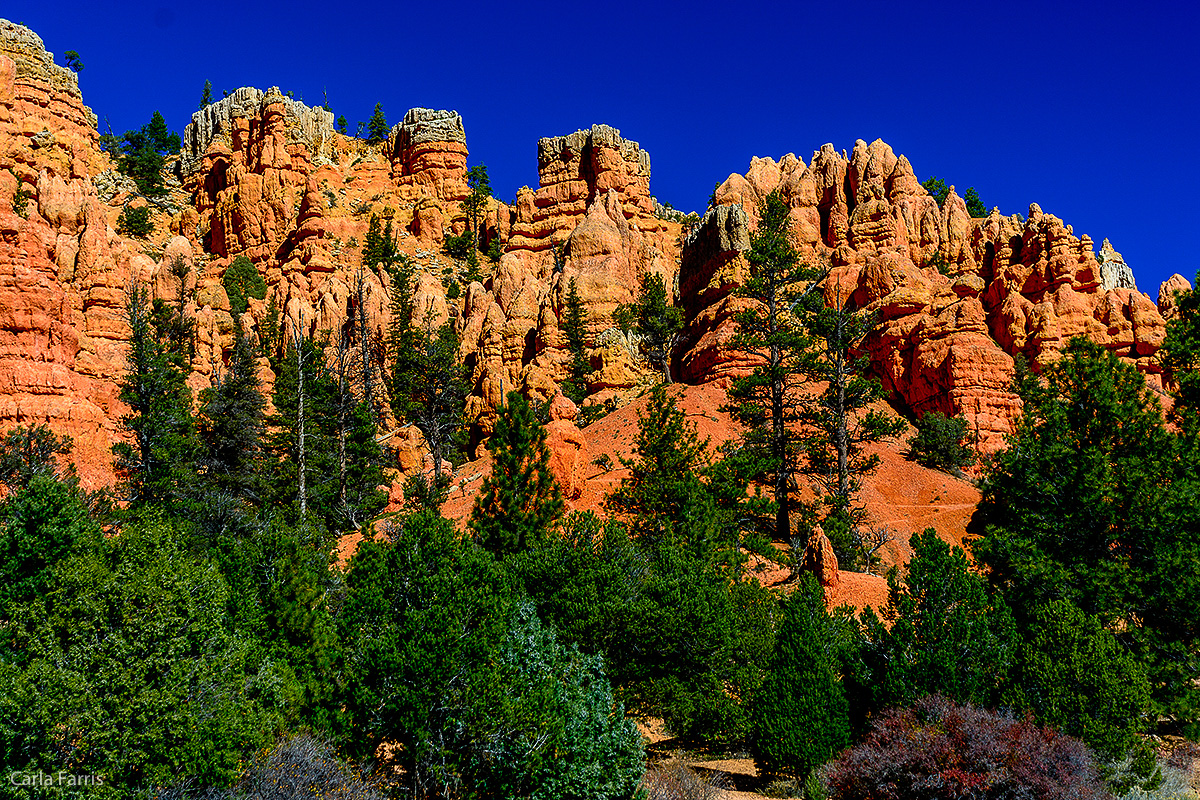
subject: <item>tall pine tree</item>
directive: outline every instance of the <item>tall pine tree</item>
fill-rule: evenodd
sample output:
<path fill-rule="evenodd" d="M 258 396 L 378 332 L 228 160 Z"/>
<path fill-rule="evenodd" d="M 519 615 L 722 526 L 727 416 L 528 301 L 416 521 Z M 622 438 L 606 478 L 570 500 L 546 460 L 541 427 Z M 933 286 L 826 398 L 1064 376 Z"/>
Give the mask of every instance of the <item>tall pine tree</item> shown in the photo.
<path fill-rule="evenodd" d="M 146 286 L 135 282 L 129 289 L 126 302 L 126 320 L 130 329 L 129 349 L 126 358 L 127 372 L 120 385 L 120 398 L 131 410 L 120 422 L 132 440 L 113 444 L 116 470 L 121 479 L 122 494 L 133 505 L 159 505 L 168 507 L 181 500 L 191 491 L 195 477 L 195 462 L 200 448 L 191 411 L 191 392 L 185 381 L 190 367 L 183 354 L 171 349 L 156 337 Z"/>
<path fill-rule="evenodd" d="M 761 362 L 750 375 L 735 379 L 729 393 L 732 403 L 727 407 L 746 428 L 744 439 L 747 450 L 757 456 L 756 473 L 769 478 L 777 505 L 775 536 L 780 541 L 792 540 L 792 517 L 801 445 L 796 427 L 803 419 L 803 410 L 811 400 L 805 389 L 803 365 L 813 342 L 795 309 L 805 297 L 805 286 L 811 287 L 821 273 L 801 263 L 791 237 L 787 205 L 777 193 L 771 193 L 763 201 L 747 257 L 751 274 L 735 294 L 749 302 L 746 308 L 735 316 L 739 329 L 726 345 Z"/>
<path fill-rule="evenodd" d="M 493 457 L 492 472 L 485 481 L 476 500 L 469 525 L 477 541 L 486 549 L 501 557 L 521 552 L 543 543 L 564 511 L 561 493 L 549 469 L 549 452 L 545 444 L 546 432 L 537 421 L 527 400 L 519 392 L 509 393 L 487 446 Z"/>
<path fill-rule="evenodd" d="M 261 393 L 254 348 L 248 338 L 239 332 L 234 348 L 230 365 L 226 372 L 215 377 L 212 387 L 200 393 L 200 432 L 205 448 L 200 462 L 209 479 L 216 488 L 233 496 L 253 501 L 261 500 L 261 462 L 264 427 L 265 399 Z"/>

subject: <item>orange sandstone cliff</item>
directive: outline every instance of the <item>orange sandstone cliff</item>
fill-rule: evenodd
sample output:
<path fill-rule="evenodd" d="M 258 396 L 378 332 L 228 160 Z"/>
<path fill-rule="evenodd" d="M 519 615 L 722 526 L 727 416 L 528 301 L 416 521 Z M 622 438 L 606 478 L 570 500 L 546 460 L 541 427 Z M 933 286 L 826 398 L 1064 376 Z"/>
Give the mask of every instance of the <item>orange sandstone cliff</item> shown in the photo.
<path fill-rule="evenodd" d="M 455 111 L 413 108 L 377 146 L 335 132 L 332 114 L 269 89 L 241 88 L 193 115 L 164 198 L 153 202 L 154 233 L 145 240 L 129 240 L 113 231 L 122 206 L 146 203 L 99 148 L 94 116 L 83 103 L 74 74 L 59 66 L 29 29 L 0 21 L 0 312 L 5 322 L 0 353 L 0 427 L 44 423 L 75 438 L 80 470 L 89 486 L 112 481 L 110 446 L 121 434 L 117 384 L 124 369 L 126 288 L 138 279 L 197 323 L 191 387 L 201 391 L 230 356 L 237 324 L 253 334 L 273 301 L 291 330 L 376 335 L 388 327 L 390 277 L 361 267 L 361 249 L 372 215 L 390 223 L 419 276 L 415 305 L 431 326 L 452 319 L 461 335 L 461 358 L 473 370 L 467 408 L 478 457 L 506 392 L 516 389 L 553 403 L 556 472 L 578 507 L 588 507 L 612 477 L 590 463 L 597 453 L 620 454 L 620 445 L 578 430 L 558 389 L 570 360 L 559 324 L 573 283 L 587 314 L 588 403 L 625 404 L 655 377 L 635 356 L 636 344 L 612 324 L 616 308 L 634 299 L 641 274 L 657 273 L 686 315 L 685 340 L 674 357 L 676 379 L 698 386 L 690 398 L 718 407 L 728 380 L 753 366 L 726 348 L 759 201 L 777 189 L 789 205 L 793 231 L 805 255 L 833 267 L 828 291 L 878 313 L 882 324 L 864 347 L 897 405 L 916 415 L 934 409 L 968 417 L 984 450 L 999 447 L 1019 408 L 1009 388 L 1016 356 L 1044 366 L 1073 334 L 1087 334 L 1138 366 L 1152 387 L 1162 388 L 1157 352 L 1181 277 L 1164 284 L 1156 303 L 1137 290 L 1128 267 L 1107 242 L 1100 247 L 1034 205 L 1027 216 L 972 218 L 955 192 L 940 207 L 918 183 L 911 165 L 882 142 L 857 142 L 849 155 L 826 144 L 806 163 L 792 155 L 753 160 L 746 175 L 733 174 L 718 188 L 715 207 L 694 227 L 657 205 L 650 192 L 650 155 L 607 124 L 536 142 L 539 186 L 519 190 L 513 205 L 491 200 L 479 234 L 502 252 L 473 282 L 462 265 L 442 252 L 443 238 L 464 231 L 468 149 L 465 122 Z M 220 278 L 239 255 L 250 259 L 265 278 L 269 293 L 235 321 Z M 398 425 L 387 437 L 401 470 L 422 469 L 427 461 L 418 432 Z M 628 414 L 622 429 L 601 425 L 596 436 L 632 436 Z M 371 331 L 349 324 L 362 305 Z M 274 377 L 264 359 L 259 371 L 268 389 Z"/>

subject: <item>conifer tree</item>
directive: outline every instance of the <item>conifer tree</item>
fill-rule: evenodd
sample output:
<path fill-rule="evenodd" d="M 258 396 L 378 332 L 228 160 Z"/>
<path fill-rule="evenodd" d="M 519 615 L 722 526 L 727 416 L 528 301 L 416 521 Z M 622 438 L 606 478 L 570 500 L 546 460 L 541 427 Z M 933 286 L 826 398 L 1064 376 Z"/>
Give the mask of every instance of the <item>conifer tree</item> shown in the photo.
<path fill-rule="evenodd" d="M 212 85 L 211 81 L 206 79 L 204 85 L 201 98 L 199 102 L 199 109 L 202 110 L 208 106 L 213 102 L 212 93 Z"/>
<path fill-rule="evenodd" d="M 459 357 L 459 336 L 452 318 L 435 329 L 428 308 L 424 312 L 424 324 L 418 324 L 412 298 L 416 270 L 407 258 L 398 258 L 391 272 L 390 298 L 392 313 L 389 347 L 391 362 L 390 386 L 392 409 L 397 418 L 415 425 L 422 433 L 433 457 L 433 487 L 436 494 L 443 482 L 442 461 L 453 455 L 462 426 L 463 403 L 469 391 L 469 368 Z"/>
<path fill-rule="evenodd" d="M 790 777 L 803 781 L 813 769 L 825 763 L 850 743 L 850 731 L 848 705 L 837 673 L 831 642 L 834 638 L 833 623 L 825 609 L 824 594 L 814 577 L 806 574 L 793 594 L 785 600 L 774 649 L 767 673 L 752 702 L 750 744 L 760 775 Z"/>
<path fill-rule="evenodd" d="M 373 113 L 368 123 L 368 133 L 367 142 L 371 144 L 377 144 L 381 143 L 387 139 L 390 131 L 382 107 L 382 103 L 376 103 Z"/>
<path fill-rule="evenodd" d="M 1027 379 L 1021 387 L 1024 412 L 1010 447 L 999 454 L 983 485 L 983 496 L 977 513 L 986 533 L 972 546 L 989 577 L 1020 617 L 1047 602 L 1061 599 L 1098 618 L 1146 668 L 1156 713 L 1172 713 L 1182 720 L 1200 719 L 1200 689 L 1194 682 L 1200 666 L 1200 519 L 1194 499 L 1200 485 L 1191 435 L 1174 436 L 1164 425 L 1162 413 L 1140 372 L 1098 344 L 1078 336 L 1069 342 L 1059 361 L 1043 370 L 1040 381 Z"/>
<path fill-rule="evenodd" d="M 260 482 L 265 400 L 261 392 L 253 345 L 244 334 L 238 334 L 229 368 L 225 373 L 216 375 L 212 386 L 200 393 L 200 434 L 206 448 L 200 462 L 217 488 L 235 497 L 255 501 L 261 498 Z"/>
<path fill-rule="evenodd" d="M 664 386 L 658 385 L 651 395 L 644 415 L 639 412 L 639 432 L 634 448 L 635 459 L 622 458 L 620 463 L 631 472 L 617 490 L 606 498 L 607 509 L 628 519 L 633 535 L 648 545 L 665 540 L 691 543 L 697 553 L 709 556 L 716 545 L 717 515 L 714 499 L 697 474 L 706 464 L 707 441 L 702 441 Z"/>
<path fill-rule="evenodd" d="M 564 394 L 576 404 L 581 404 L 587 395 L 586 379 L 591 370 L 587 359 L 585 343 L 586 327 L 586 317 L 577 288 L 577 282 L 573 277 L 570 282 L 561 324 L 561 328 L 566 340 L 571 359 L 569 363 L 569 376 L 563 385 Z"/>
<path fill-rule="evenodd" d="M 471 245 L 469 249 L 468 259 L 472 265 L 478 265 L 479 233 L 483 214 L 486 210 L 488 201 L 492 196 L 492 191 L 486 165 L 480 164 L 469 169 L 467 175 L 467 183 L 469 190 L 468 197 L 462 201 L 462 209 L 466 216 Z"/>
<path fill-rule="evenodd" d="M 791 518 L 802 444 L 795 426 L 803 420 L 803 410 L 811 400 L 804 388 L 803 366 L 813 342 L 796 311 L 797 305 L 819 275 L 819 271 L 802 264 L 791 239 L 787 205 L 776 192 L 763 199 L 758 227 L 751 237 L 751 248 L 747 254 L 751 275 L 735 293 L 749 302 L 748 308 L 734 316 L 740 328 L 727 346 L 760 360 L 760 365 L 749 375 L 733 381 L 728 409 L 747 429 L 743 437 L 747 452 L 757 457 L 754 472 L 769 477 L 777 507 L 775 537 L 782 542 L 792 540 Z"/>
<path fill-rule="evenodd" d="M 493 457 L 492 473 L 485 481 L 476 500 L 469 525 L 477 541 L 486 549 L 501 557 L 527 550 L 543 543 L 564 511 L 561 493 L 549 469 L 549 452 L 545 444 L 546 432 L 537 421 L 527 400 L 519 392 L 509 393 L 487 446 Z"/>
<path fill-rule="evenodd" d="M 853 312 L 838 293 L 828 307 L 815 292 L 807 297 L 812 306 L 804 315 L 803 324 L 811 338 L 810 348 L 801 362 L 805 375 L 814 382 L 826 384 L 826 390 L 801 409 L 800 416 L 809 433 L 803 437 L 802 447 L 806 458 L 802 472 L 813 478 L 823 497 L 827 510 L 823 526 L 833 545 L 840 563 L 847 569 L 860 565 L 866 558 L 860 531 L 865 512 L 854 503 L 862 478 L 875 470 L 881 460 L 877 454 L 865 455 L 862 446 L 894 437 L 904 430 L 904 421 L 867 407 L 873 402 L 884 397 L 880 382 L 868 375 L 869 364 L 866 357 L 855 357 L 854 352 L 877 324 L 874 315 Z"/>
<path fill-rule="evenodd" d="M 191 393 L 186 383 L 189 365 L 183 354 L 171 351 L 155 336 L 146 286 L 135 282 L 129 289 L 126 302 L 126 319 L 130 329 L 129 350 L 126 357 L 127 373 L 121 383 L 120 398 L 131 410 L 120 422 L 133 441 L 113 444 L 114 465 L 120 477 L 124 495 L 132 504 L 169 506 L 187 494 L 194 479 L 194 466 L 199 447 L 191 410 Z"/>
<path fill-rule="evenodd" d="M 641 336 L 640 346 L 644 357 L 660 371 L 664 383 L 672 383 L 670 367 L 672 353 L 679 340 L 679 333 L 683 324 L 682 309 L 669 303 L 665 285 L 660 274 L 647 272 L 642 274 L 638 298 L 634 303 L 620 306 L 614 314 L 614 322 L 625 331 L 636 330 Z"/>

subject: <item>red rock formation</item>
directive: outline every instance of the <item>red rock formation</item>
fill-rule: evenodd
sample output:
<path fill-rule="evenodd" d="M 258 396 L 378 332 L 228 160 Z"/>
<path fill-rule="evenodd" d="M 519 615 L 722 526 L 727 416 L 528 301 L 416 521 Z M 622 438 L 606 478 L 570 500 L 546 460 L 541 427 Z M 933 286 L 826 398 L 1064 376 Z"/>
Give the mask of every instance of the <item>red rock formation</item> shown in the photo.
<path fill-rule="evenodd" d="M 457 112 L 413 107 L 407 112 L 402 122 L 393 127 L 388 142 L 393 178 L 401 190 L 401 196 L 406 199 L 428 198 L 458 201 L 467 197 L 466 164 L 468 153 L 462 119 Z"/>
<path fill-rule="evenodd" d="M 75 440 L 74 457 L 85 485 L 98 486 L 111 480 L 110 447 L 119 437 L 118 421 L 123 411 L 116 384 L 124 369 L 124 291 L 132 276 L 147 276 L 153 264 L 146 256 L 132 254 L 108 227 L 106 212 L 87 174 L 107 167 L 107 158 L 98 150 L 94 116 L 82 101 L 74 73 L 55 64 L 36 35 L 24 27 L 0 20 L 0 318 L 0 431 L 18 425 L 46 424 Z M 16 192 L 27 196 L 21 215 L 13 212 Z"/>
<path fill-rule="evenodd" d="M 824 533 L 818 530 L 813 532 L 806 545 L 803 560 L 803 569 L 813 574 L 823 588 L 827 590 L 836 588 L 840 582 L 840 576 L 837 558 L 830 540 Z"/>
<path fill-rule="evenodd" d="M 694 381 L 722 379 L 747 368 L 737 355 L 718 345 L 730 336 L 734 306 L 729 296 L 747 241 L 744 234 L 727 232 L 732 215 L 719 216 L 720 207 L 740 204 L 746 213 L 736 224 L 755 225 L 758 205 L 766 194 L 777 189 L 789 207 L 795 241 L 807 259 L 832 265 L 826 301 L 839 291 L 856 307 L 878 313 L 881 327 L 863 344 L 886 388 L 917 414 L 935 410 L 966 417 L 983 450 L 999 448 L 1020 407 L 1009 387 L 1017 355 L 1026 359 L 1037 369 L 1053 361 L 1071 336 L 1087 335 L 1136 365 L 1153 388 L 1161 389 L 1161 368 L 1155 355 L 1164 335 L 1164 320 L 1154 302 L 1134 288 L 1132 274 L 1107 240 L 1097 255 L 1088 236 L 1076 237 L 1070 227 L 1032 204 L 1027 219 L 992 212 L 987 218 L 972 219 L 953 188 L 941 209 L 919 184 L 908 161 L 879 140 L 869 145 L 859 139 L 850 157 L 825 144 L 807 165 L 790 154 L 779 161 L 754 159 L 746 176 L 732 175 L 717 191 L 718 210 L 710 212 L 685 245 L 681 271 L 682 302 L 688 313 L 688 342 L 679 355 L 682 376 Z"/>
<path fill-rule="evenodd" d="M 584 480 L 583 469 L 587 462 L 587 441 L 575 423 L 578 411 L 574 403 L 559 392 L 550 402 L 550 421 L 546 427 L 546 444 L 550 454 L 550 469 L 565 498 L 572 501 L 582 496 Z"/>

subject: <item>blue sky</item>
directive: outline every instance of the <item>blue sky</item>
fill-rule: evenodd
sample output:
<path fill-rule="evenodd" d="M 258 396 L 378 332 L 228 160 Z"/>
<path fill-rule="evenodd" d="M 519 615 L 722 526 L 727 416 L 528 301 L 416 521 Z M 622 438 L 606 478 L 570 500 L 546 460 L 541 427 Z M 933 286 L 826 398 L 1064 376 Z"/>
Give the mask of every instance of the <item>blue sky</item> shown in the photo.
<path fill-rule="evenodd" d="M 391 123 L 413 105 L 455 109 L 463 114 L 472 163 L 486 163 L 498 196 L 511 199 L 520 185 L 536 185 L 536 140 L 604 122 L 616 127 L 652 154 L 651 191 L 682 210 L 702 210 L 714 183 L 746 168 L 751 156 L 794 153 L 806 159 L 826 141 L 849 150 L 855 140 L 882 138 L 910 159 L 920 179 L 938 175 L 960 189 L 975 185 L 986 205 L 1024 213 L 1032 201 L 1099 241 L 1108 236 L 1133 269 L 1140 288 L 1156 298 L 1158 283 L 1176 271 L 1193 280 L 1200 263 L 1196 242 L 1200 160 L 1194 152 L 1200 129 L 1200 10 L 1192 3 L 987 3 L 631 2 L 608 0 L 511 3 L 272 2 L 216 0 L 198 3 L 5 0 L 0 16 L 32 26 L 61 61 L 64 50 L 77 50 L 86 67 L 80 78 L 85 100 L 117 132 L 145 123 L 156 108 L 180 132 L 195 109 L 206 78 L 219 91 L 245 85 L 291 89 L 315 106 L 324 97 L 355 126 L 380 101 Z"/>

